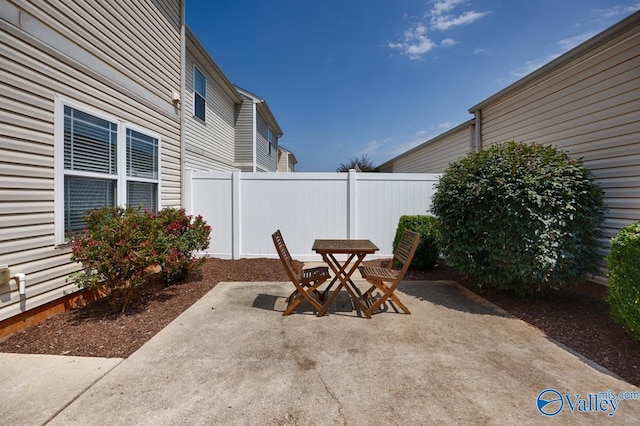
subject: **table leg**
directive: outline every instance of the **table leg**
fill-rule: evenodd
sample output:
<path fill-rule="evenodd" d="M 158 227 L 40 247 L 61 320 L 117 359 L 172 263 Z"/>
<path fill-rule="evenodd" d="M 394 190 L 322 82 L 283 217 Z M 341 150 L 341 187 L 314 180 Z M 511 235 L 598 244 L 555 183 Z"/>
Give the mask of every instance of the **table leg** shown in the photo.
<path fill-rule="evenodd" d="M 335 274 L 334 278 L 327 289 L 323 293 L 324 296 L 338 279 L 340 283 L 318 313 L 318 317 L 326 314 L 329 307 L 339 292 L 342 287 L 346 288 L 357 309 L 364 313 L 367 318 L 371 318 L 362 302 L 362 293 L 351 279 L 351 277 L 363 260 L 366 254 L 358 254 L 357 259 L 353 266 L 347 272 L 346 269 L 356 255 L 352 253 L 344 264 L 340 264 L 332 254 L 322 254 L 323 259 L 329 266 Z"/>
<path fill-rule="evenodd" d="M 357 260 L 353 266 L 348 272 L 345 277 L 346 281 L 345 285 L 351 296 L 357 309 L 359 309 L 369 320 L 371 317 L 363 303 L 362 294 L 360 290 L 350 278 L 357 269 L 364 259 L 367 254 L 358 254 Z"/>

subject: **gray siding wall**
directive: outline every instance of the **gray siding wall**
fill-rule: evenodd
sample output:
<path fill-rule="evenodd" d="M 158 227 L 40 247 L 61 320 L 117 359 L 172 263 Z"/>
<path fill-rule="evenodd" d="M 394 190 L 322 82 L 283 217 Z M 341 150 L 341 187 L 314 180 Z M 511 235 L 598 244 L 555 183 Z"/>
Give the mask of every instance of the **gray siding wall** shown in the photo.
<path fill-rule="evenodd" d="M 383 165 L 378 169 L 382 172 L 407 173 L 442 173 L 447 167 L 449 163 L 455 161 L 470 151 L 470 133 L 469 124 L 466 123 L 458 127 L 421 145 Z"/>
<path fill-rule="evenodd" d="M 253 101 L 247 98 L 243 97 L 242 105 L 236 106 L 236 119 L 235 142 L 235 159 L 236 167 L 243 171 L 253 172 L 254 150 L 253 146 L 254 132 L 254 114 L 255 110 Z"/>
<path fill-rule="evenodd" d="M 256 171 L 267 172 L 275 172 L 277 169 L 277 138 L 275 134 L 272 135 L 272 146 L 269 152 L 268 131 L 268 125 L 266 121 L 258 111 L 257 118 L 256 147 L 257 167 Z"/>
<path fill-rule="evenodd" d="M 58 95 L 103 112 L 160 136 L 161 144 L 161 206 L 180 206 L 180 131 L 179 112 L 171 102 L 172 91 L 180 91 L 180 1 L 98 2 L 71 1 L 57 2 L 0 1 L 0 143 L 0 264 L 8 264 L 12 275 L 25 272 L 27 280 L 26 296 L 19 297 L 15 281 L 0 286 L 0 321 L 54 300 L 77 289 L 75 285 L 66 283 L 66 276 L 77 267 L 69 263 L 69 248 L 54 246 L 54 98 Z"/>
<path fill-rule="evenodd" d="M 622 227 L 640 221 L 640 26 L 635 27 L 581 56 L 570 61 L 543 78 L 537 79 L 519 90 L 502 99 L 487 103 L 482 109 L 482 145 L 486 146 L 510 140 L 536 142 L 555 146 L 566 151 L 574 158 L 582 158 L 585 166 L 592 170 L 604 189 L 606 202 L 610 210 L 607 216 L 604 243 L 608 247 L 609 241 Z"/>
<path fill-rule="evenodd" d="M 230 171 L 234 169 L 235 146 L 235 104 L 214 79 L 210 73 L 210 69 L 201 61 L 197 61 L 192 52 L 187 49 L 186 66 L 186 97 L 184 101 L 185 125 L 185 166 L 200 171 Z M 194 87 L 193 83 L 194 73 L 194 64 L 207 78 L 206 97 L 206 109 L 205 122 L 194 116 Z"/>

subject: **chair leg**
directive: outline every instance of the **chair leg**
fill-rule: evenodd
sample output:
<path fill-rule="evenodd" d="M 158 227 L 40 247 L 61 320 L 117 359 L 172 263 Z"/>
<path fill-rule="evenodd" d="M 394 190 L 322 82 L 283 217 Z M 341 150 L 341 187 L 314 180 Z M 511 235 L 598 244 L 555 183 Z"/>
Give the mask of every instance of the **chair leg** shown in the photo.
<path fill-rule="evenodd" d="M 316 282 L 311 286 L 305 286 L 300 285 L 296 284 L 296 290 L 290 295 L 288 299 L 288 303 L 287 307 L 283 313 L 283 316 L 286 316 L 292 313 L 295 308 L 303 301 L 301 300 L 307 300 L 315 310 L 319 312 L 322 308 L 318 301 L 315 300 L 311 295 L 312 293 L 317 292 L 317 287 L 321 285 L 324 281 Z M 308 289 L 305 291 L 305 287 Z"/>
<path fill-rule="evenodd" d="M 409 314 L 411 313 L 409 310 L 400 300 L 395 294 L 395 292 L 393 293 L 391 293 L 389 297 L 392 299 L 393 303 L 397 305 L 405 314 Z"/>
<path fill-rule="evenodd" d="M 366 292 L 368 293 L 374 291 L 375 289 L 379 290 L 382 294 L 380 298 L 370 305 L 366 312 L 370 315 L 376 312 L 385 301 L 390 298 L 405 314 L 410 314 L 409 310 L 400 300 L 394 293 L 395 289 L 393 291 L 382 282 L 372 282 L 373 286 Z"/>

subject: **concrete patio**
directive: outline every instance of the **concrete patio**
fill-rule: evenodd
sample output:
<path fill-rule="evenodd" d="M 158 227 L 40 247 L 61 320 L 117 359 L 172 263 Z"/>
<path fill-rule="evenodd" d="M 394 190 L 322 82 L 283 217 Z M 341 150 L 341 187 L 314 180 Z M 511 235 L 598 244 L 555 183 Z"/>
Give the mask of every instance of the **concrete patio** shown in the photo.
<path fill-rule="evenodd" d="M 547 419 L 537 410 L 537 396 L 548 387 L 573 398 L 610 390 L 615 392 L 640 390 L 546 338 L 540 331 L 509 315 L 455 283 L 443 281 L 423 282 L 403 282 L 400 295 L 413 315 L 397 314 L 391 309 L 368 320 L 357 316 L 346 297 L 339 297 L 328 317 L 318 318 L 303 306 L 291 316 L 282 317 L 286 298 L 293 286 L 289 283 L 221 283 L 126 360 L 116 360 L 1 354 L 2 370 L 0 387 L 6 391 L 0 403 L 0 414 L 5 424 L 95 425 L 110 424 L 278 424 L 478 424 L 539 424 Z M 621 401 L 612 417 L 602 412 L 572 412 L 568 403 L 550 422 L 554 424 L 600 424 L 611 421 L 620 424 L 636 424 L 640 416 L 640 400 Z"/>

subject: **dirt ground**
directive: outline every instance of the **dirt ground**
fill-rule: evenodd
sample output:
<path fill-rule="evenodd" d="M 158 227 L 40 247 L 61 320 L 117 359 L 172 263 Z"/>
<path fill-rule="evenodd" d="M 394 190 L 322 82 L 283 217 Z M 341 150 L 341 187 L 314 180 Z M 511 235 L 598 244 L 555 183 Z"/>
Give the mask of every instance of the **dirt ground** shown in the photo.
<path fill-rule="evenodd" d="M 0 352 L 126 358 L 217 284 L 224 281 L 288 281 L 279 259 L 250 259 L 232 260 L 208 259 L 201 268 L 181 284 L 164 287 L 156 280 L 151 280 L 145 293 L 143 305 L 122 315 L 111 314 L 106 300 L 100 300 L 58 315 L 35 327 L 18 333 L 0 343 Z M 521 299 L 505 293 L 489 290 L 478 293 L 513 315 L 540 329 L 552 338 L 617 374 L 630 383 L 640 387 L 640 342 L 633 340 L 611 319 L 607 302 L 572 293 L 564 293 L 535 300 Z M 405 278 L 409 280 L 454 280 L 470 287 L 454 269 L 442 266 L 429 271 L 409 271 Z M 376 260 L 367 263 L 380 263 L 385 261 Z"/>

